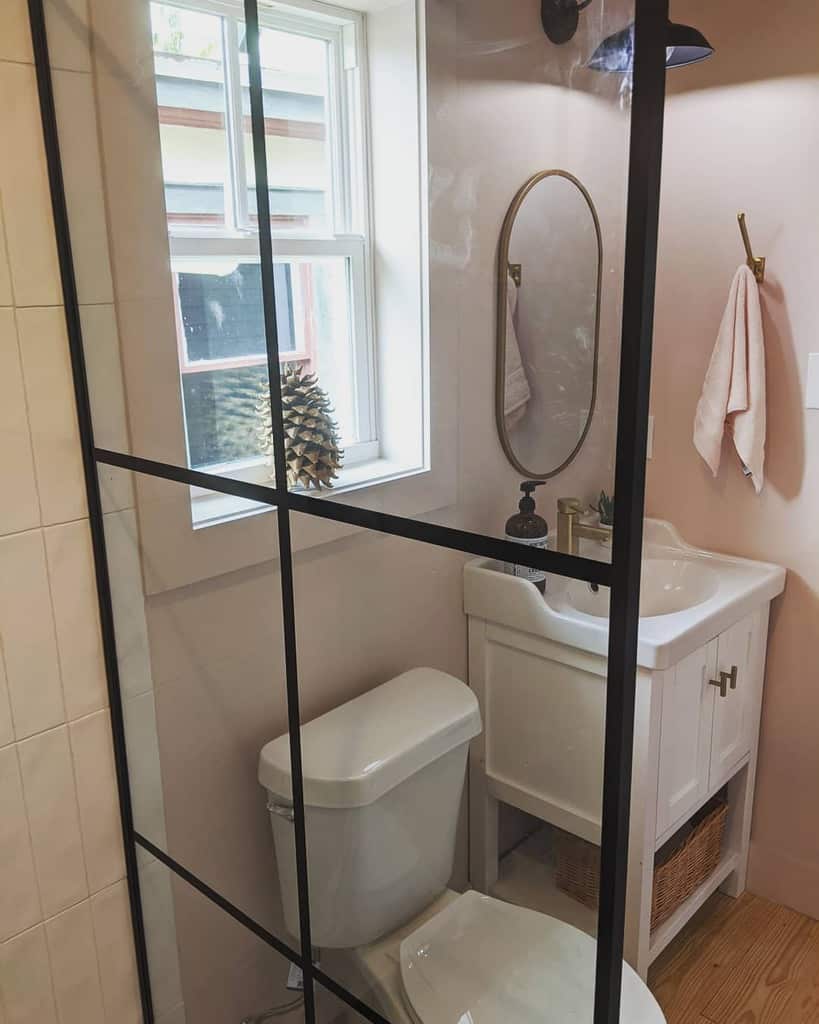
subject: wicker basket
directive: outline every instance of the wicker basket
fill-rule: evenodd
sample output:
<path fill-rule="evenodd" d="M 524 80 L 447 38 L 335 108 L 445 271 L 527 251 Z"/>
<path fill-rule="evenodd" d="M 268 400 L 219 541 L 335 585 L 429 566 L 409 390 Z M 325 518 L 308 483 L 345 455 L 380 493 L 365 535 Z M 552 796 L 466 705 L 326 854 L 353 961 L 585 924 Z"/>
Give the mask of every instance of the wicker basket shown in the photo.
<path fill-rule="evenodd" d="M 664 859 L 661 853 L 655 866 L 652 897 L 651 926 L 652 930 L 669 917 L 716 869 L 719 863 L 728 809 L 727 803 L 721 803 L 706 808 L 702 817 L 695 821 L 682 842 Z M 555 878 L 556 886 L 586 906 L 597 907 L 599 896 L 600 850 L 598 846 L 555 828 L 554 833 Z"/>
<path fill-rule="evenodd" d="M 555 828 L 553 832 L 553 849 L 555 864 L 555 885 L 584 905 L 597 908 L 599 899 L 600 847 L 571 834 Z"/>

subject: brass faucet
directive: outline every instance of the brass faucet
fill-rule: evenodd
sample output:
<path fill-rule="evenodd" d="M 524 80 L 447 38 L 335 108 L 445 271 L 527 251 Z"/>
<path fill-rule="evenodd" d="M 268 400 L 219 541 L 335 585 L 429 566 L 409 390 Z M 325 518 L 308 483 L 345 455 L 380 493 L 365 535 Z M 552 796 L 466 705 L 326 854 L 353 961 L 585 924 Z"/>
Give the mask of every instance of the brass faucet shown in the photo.
<path fill-rule="evenodd" d="M 557 549 L 561 552 L 574 555 L 579 555 L 579 542 L 581 538 L 593 540 L 603 543 L 610 542 L 612 534 L 611 528 L 590 525 L 579 522 L 579 516 L 589 511 L 578 498 L 559 498 L 557 502 L 558 513 L 557 522 Z"/>

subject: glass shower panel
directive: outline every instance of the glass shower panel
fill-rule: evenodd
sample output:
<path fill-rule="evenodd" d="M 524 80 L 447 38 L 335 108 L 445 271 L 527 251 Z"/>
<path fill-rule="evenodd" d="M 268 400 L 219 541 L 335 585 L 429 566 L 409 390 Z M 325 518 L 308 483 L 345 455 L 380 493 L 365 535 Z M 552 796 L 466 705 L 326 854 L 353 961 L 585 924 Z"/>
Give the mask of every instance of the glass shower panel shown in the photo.
<path fill-rule="evenodd" d="M 271 1017 L 295 1024 L 303 1019 L 303 1000 L 299 992 L 287 988 L 290 961 L 156 859 L 145 853 L 141 861 L 139 875 L 143 913 L 148 941 L 149 965 L 155 1019 L 162 1024 L 226 1024 L 260 1024 Z"/>
<path fill-rule="evenodd" d="M 266 485 L 270 476 L 263 440 L 264 413 L 258 408 L 269 393 L 258 237 L 248 220 L 240 68 L 240 4 L 216 9 L 203 3 L 90 0 L 91 41 L 82 76 L 57 70 L 52 75 L 96 442 L 102 449 Z M 284 259 L 274 268 L 284 351 L 295 353 L 298 340 L 290 329 L 300 270 Z M 210 522 L 212 503 L 205 492 L 188 507 L 193 522 Z M 110 500 L 116 506 L 125 506 L 126 477 Z"/>
<path fill-rule="evenodd" d="M 549 990 L 568 1018 L 591 1022 L 594 989 L 606 675 L 606 658 L 551 642 L 530 619 L 509 614 L 508 587 L 515 586 L 540 599 L 535 587 L 451 550 L 337 524 L 335 542 L 295 553 L 295 604 L 297 631 L 312 940 L 323 972 L 391 1021 L 406 1024 L 408 1002 L 419 1019 L 516 1019 L 525 1010 L 535 1015 Z M 291 513 L 296 549 L 313 524 L 309 517 Z M 287 739 L 281 739 L 276 763 L 286 764 Z"/>
<path fill-rule="evenodd" d="M 316 999 L 316 1018 L 317 1024 L 364 1024 L 366 1018 L 344 1002 L 328 988 L 317 982 L 315 987 Z"/>
<path fill-rule="evenodd" d="M 561 47 L 546 39 L 537 10 L 523 4 L 501 9 L 489 3 L 427 6 L 419 22 L 417 4 L 407 0 L 366 18 L 371 171 L 360 183 L 370 197 L 369 216 L 358 221 L 368 257 L 362 286 L 373 315 L 365 324 L 350 318 L 355 354 L 375 352 L 374 372 L 350 396 L 316 364 L 314 379 L 286 390 L 285 419 L 289 485 L 296 493 L 502 538 L 518 503 L 522 479 L 546 479 L 536 494 L 538 511 L 550 525 L 550 547 L 606 562 L 610 557 L 627 191 L 631 77 L 589 68 L 586 63 L 604 38 L 634 20 L 633 0 L 610 0 L 583 11 L 575 37 Z M 578 498 L 563 518 L 564 530 L 557 529 L 560 498 Z M 360 423 L 358 434 L 350 428 L 350 408 Z M 358 294 L 351 281 L 352 310 Z"/>
<path fill-rule="evenodd" d="M 607 0 L 584 10 L 574 39 L 559 47 L 545 37 L 537 12 L 522 6 L 501 14 L 488 2 L 459 10 L 407 0 L 364 15 L 341 4 L 331 16 L 314 17 L 301 6 L 260 6 L 265 159 L 258 182 L 252 153 L 247 43 L 242 4 L 90 0 L 93 39 L 87 76 L 54 73 L 54 85 L 98 447 L 263 486 L 272 485 L 268 363 L 262 300 L 256 189 L 267 186 L 273 235 L 275 310 L 284 392 L 288 484 L 296 493 L 501 538 L 518 503 L 521 479 L 546 479 L 536 502 L 550 529 L 549 545 L 605 562 L 611 558 L 608 532 L 613 475 L 630 114 L 630 78 L 586 66 L 601 40 L 633 20 L 633 0 Z M 189 512 L 196 525 L 242 514 L 217 494 L 219 483 L 194 495 Z M 575 530 L 558 530 L 558 498 L 579 499 L 563 522 Z"/>
<path fill-rule="evenodd" d="M 271 832 L 263 792 L 256 781 L 259 751 L 266 741 L 287 728 L 287 716 L 275 512 L 269 510 L 256 516 L 267 532 L 267 548 L 257 546 L 252 567 L 239 556 L 241 540 L 231 543 L 231 524 L 220 539 L 213 530 L 193 531 L 183 512 L 189 489 L 182 484 L 140 476 L 139 507 L 105 514 L 105 523 L 135 832 L 152 847 L 167 855 L 243 913 L 291 947 L 298 948 L 298 937 L 285 929 Z"/>
<path fill-rule="evenodd" d="M 97 447 L 211 475 L 194 486 L 153 476 L 127 460 L 99 466 L 138 852 L 146 888 L 174 917 L 190 1019 L 243 1019 L 254 1011 L 212 994 L 226 950 L 233 992 L 247 962 L 259 981 L 265 961 L 223 931 L 220 909 L 152 859 L 150 850 L 171 859 L 275 940 L 300 948 L 282 622 L 295 614 L 304 760 L 312 940 L 323 972 L 390 1020 L 468 1018 L 474 1007 L 504 1021 L 547 1005 L 563 1020 L 564 995 L 578 1021 L 592 1020 L 606 687 L 606 587 L 549 573 L 541 593 L 514 565 L 461 553 L 503 536 L 524 478 L 545 479 L 535 496 L 554 550 L 609 561 L 622 301 L 631 79 L 587 66 L 599 43 L 634 20 L 634 0 L 601 0 L 583 11 L 575 37 L 561 46 L 546 39 L 535 5 L 398 3 L 361 13 L 356 5 L 260 4 L 264 157 L 256 167 L 249 143 L 249 52 L 242 4 L 228 0 L 88 0 L 94 39 L 83 77 L 55 71 L 54 84 Z M 269 344 L 262 304 L 264 274 L 273 286 L 283 393 L 285 454 L 295 570 L 295 608 L 282 607 L 276 509 L 248 498 L 244 484 L 272 488 Z M 274 265 L 261 266 L 258 215 L 263 188 L 270 202 Z M 282 964 L 254 989 L 248 1002 L 278 1006 Z M 155 974 L 164 946 L 152 927 L 147 940 Z M 607 572 L 575 563 L 579 575 L 607 581 Z M 378 686 L 414 670 L 379 702 Z M 266 748 L 273 768 L 259 785 L 259 759 Z"/>

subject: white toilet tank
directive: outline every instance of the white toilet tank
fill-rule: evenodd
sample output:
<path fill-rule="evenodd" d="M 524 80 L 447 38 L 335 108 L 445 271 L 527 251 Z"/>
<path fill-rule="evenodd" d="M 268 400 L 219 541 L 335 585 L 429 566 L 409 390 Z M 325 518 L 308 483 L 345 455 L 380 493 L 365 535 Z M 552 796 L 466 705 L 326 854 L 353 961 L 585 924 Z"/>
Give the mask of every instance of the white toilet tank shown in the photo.
<path fill-rule="evenodd" d="M 312 944 L 323 948 L 350 948 L 368 944 L 415 916 L 445 888 L 453 867 L 457 820 L 464 781 L 469 741 L 481 731 L 479 707 L 473 692 L 460 680 L 434 669 L 416 668 L 304 725 L 301 732 Z M 299 929 L 289 738 L 286 734 L 267 744 L 260 754 L 259 781 L 267 791 L 286 927 L 296 937 Z"/>

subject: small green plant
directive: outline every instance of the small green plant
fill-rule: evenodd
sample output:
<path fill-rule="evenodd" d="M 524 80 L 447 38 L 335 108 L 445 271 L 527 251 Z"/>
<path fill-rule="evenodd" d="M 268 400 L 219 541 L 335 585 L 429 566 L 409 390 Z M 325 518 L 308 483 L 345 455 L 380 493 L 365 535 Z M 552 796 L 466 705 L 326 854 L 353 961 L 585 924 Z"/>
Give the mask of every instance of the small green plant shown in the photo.
<path fill-rule="evenodd" d="M 600 519 L 600 524 L 604 526 L 613 526 L 614 516 L 614 495 L 610 496 L 602 489 L 598 501 L 598 503 L 592 507 L 599 513 Z"/>

